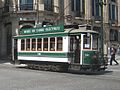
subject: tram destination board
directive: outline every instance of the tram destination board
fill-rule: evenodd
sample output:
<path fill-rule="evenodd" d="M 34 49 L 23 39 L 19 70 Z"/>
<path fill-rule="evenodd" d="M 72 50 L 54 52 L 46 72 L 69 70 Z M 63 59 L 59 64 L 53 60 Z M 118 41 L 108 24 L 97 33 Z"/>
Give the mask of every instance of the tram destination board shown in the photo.
<path fill-rule="evenodd" d="M 64 32 L 64 26 L 62 25 L 58 25 L 60 26 L 52 26 L 44 27 L 36 28 L 22 29 L 20 30 L 19 34 L 22 35 L 34 34 L 47 33 L 60 32 Z"/>

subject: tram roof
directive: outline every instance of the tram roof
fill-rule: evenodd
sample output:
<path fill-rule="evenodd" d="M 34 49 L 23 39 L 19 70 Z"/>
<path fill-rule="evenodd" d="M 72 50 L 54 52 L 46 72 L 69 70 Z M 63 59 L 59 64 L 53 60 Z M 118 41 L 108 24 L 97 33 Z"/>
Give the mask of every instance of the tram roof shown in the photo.
<path fill-rule="evenodd" d="M 50 32 L 45 32 L 41 31 L 45 28 L 42 28 L 38 29 L 40 28 L 26 29 L 21 32 L 23 33 L 13 37 L 16 38 L 28 38 L 33 37 L 31 38 L 36 37 L 38 36 L 39 37 L 43 37 L 47 36 L 45 37 L 53 36 L 51 37 L 57 36 L 61 36 L 74 35 L 78 35 L 82 33 L 96 33 L 97 35 L 98 32 L 91 30 L 89 30 L 83 27 L 75 28 L 63 28 L 63 26 L 53 26 L 53 30 L 56 30 L 56 33 L 55 31 L 53 32 L 48 31 Z M 35 33 L 32 33 L 32 29 L 34 31 L 35 29 Z M 57 29 L 54 28 L 58 27 L 57 28 Z M 48 28 L 50 27 L 46 27 Z M 46 29 L 48 30 L 50 29 Z M 28 32 L 29 31 L 31 32 Z M 29 33 L 26 33 L 27 32 Z"/>
<path fill-rule="evenodd" d="M 88 30 L 82 29 L 81 28 L 77 29 L 72 28 L 70 29 L 65 29 L 65 33 L 99 33 L 97 32 L 92 30 Z"/>

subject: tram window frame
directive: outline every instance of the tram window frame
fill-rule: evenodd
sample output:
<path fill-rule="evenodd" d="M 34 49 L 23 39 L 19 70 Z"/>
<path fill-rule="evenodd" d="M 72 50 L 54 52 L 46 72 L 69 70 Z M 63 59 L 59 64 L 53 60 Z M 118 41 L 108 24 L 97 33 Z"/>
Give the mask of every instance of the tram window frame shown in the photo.
<path fill-rule="evenodd" d="M 63 49 L 63 38 L 61 37 L 57 37 L 57 44 L 56 42 L 57 45 L 56 50 L 58 51 L 62 51 Z M 59 40 L 61 41 L 58 41 Z"/>
<path fill-rule="evenodd" d="M 71 36 L 70 39 L 70 51 L 74 51 L 75 49 L 75 36 Z"/>
<path fill-rule="evenodd" d="M 52 51 L 55 51 L 55 37 L 51 37 L 50 40 L 50 49 L 48 50 Z"/>
<path fill-rule="evenodd" d="M 36 39 L 34 38 L 32 39 L 31 40 L 31 49 L 32 51 L 36 51 Z"/>
<path fill-rule="evenodd" d="M 48 51 L 48 38 L 43 38 L 43 51 Z"/>
<path fill-rule="evenodd" d="M 93 50 L 97 50 L 98 48 L 98 35 L 94 35 L 93 33 L 92 38 L 92 48 Z M 95 45 L 97 46 L 94 46 Z"/>
<path fill-rule="evenodd" d="M 42 38 L 37 38 L 37 51 L 42 51 Z M 40 40 L 40 41 L 39 42 L 39 40 Z"/>
<path fill-rule="evenodd" d="M 26 51 L 30 51 L 30 41 L 32 40 L 28 39 L 26 39 L 26 47 Z M 27 42 L 27 40 L 29 40 L 29 42 Z"/>
<path fill-rule="evenodd" d="M 83 36 L 83 49 L 91 49 L 91 35 L 87 36 L 87 34 L 86 34 L 84 35 Z"/>
<path fill-rule="evenodd" d="M 21 51 L 25 51 L 25 43 L 25 39 L 21 39 Z M 23 40 L 24 42 L 22 42 Z"/>

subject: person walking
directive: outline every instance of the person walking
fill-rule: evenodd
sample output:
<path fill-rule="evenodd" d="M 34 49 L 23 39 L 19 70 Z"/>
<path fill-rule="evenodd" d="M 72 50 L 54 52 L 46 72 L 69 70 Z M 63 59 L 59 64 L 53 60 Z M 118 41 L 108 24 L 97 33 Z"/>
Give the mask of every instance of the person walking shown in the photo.
<path fill-rule="evenodd" d="M 111 66 L 113 61 L 117 64 L 115 65 L 119 65 L 119 64 L 115 59 L 116 50 L 112 45 L 110 52 L 111 50 L 111 55 L 110 64 Z"/>

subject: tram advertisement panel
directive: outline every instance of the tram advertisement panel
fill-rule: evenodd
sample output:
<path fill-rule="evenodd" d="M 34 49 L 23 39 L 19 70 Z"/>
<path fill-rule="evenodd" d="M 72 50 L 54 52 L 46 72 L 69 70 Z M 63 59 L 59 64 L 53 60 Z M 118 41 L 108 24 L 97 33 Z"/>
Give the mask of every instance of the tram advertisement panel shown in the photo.
<path fill-rule="evenodd" d="M 37 28 L 23 29 L 19 32 L 20 35 L 24 35 L 33 34 L 45 33 L 56 32 L 64 32 L 64 26 L 62 25 L 58 25 L 60 26 L 53 26 L 45 27 Z"/>

